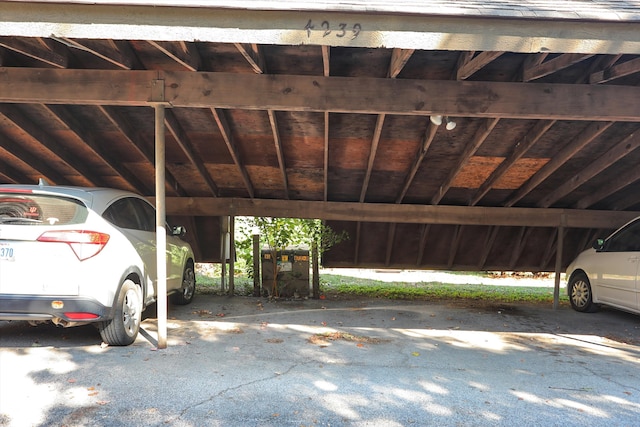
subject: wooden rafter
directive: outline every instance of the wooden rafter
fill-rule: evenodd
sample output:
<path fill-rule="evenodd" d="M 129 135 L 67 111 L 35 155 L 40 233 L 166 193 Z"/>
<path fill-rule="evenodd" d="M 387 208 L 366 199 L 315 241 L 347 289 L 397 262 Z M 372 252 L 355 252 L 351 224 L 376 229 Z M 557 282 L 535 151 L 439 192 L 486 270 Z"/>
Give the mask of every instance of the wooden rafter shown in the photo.
<path fill-rule="evenodd" d="M 447 263 L 447 268 L 450 269 L 453 267 L 455 261 L 455 257 L 458 251 L 458 249 L 462 236 L 464 232 L 464 225 L 456 225 L 454 231 L 454 235 L 451 242 L 449 249 L 449 255 Z"/>
<path fill-rule="evenodd" d="M 577 63 L 590 58 L 595 55 L 589 54 L 577 54 L 563 54 L 548 60 L 544 62 L 526 67 L 523 70 L 523 81 L 530 81 L 541 78 L 548 75 L 569 67 Z"/>
<path fill-rule="evenodd" d="M 114 107 L 105 107 L 99 106 L 98 108 L 111 123 L 120 133 L 142 157 L 146 159 L 149 163 L 155 167 L 155 154 L 152 148 L 144 145 L 141 140 L 141 137 Z M 166 187 L 172 193 L 183 196 L 188 195 L 169 170 L 165 170 Z"/>
<path fill-rule="evenodd" d="M 498 234 L 500 227 L 496 226 L 492 226 L 488 228 L 486 237 L 483 246 L 484 249 L 479 261 L 478 266 L 478 270 L 483 270 L 485 266 L 488 256 L 494 244 Z"/>
<path fill-rule="evenodd" d="M 430 229 L 430 224 L 423 224 L 420 228 L 420 236 L 417 254 L 416 262 L 416 266 L 419 267 L 422 265 L 422 261 L 423 259 L 427 241 Z"/>
<path fill-rule="evenodd" d="M 588 82 L 592 84 L 603 83 L 610 81 L 636 73 L 640 72 L 640 58 L 636 58 L 619 64 L 613 65 L 603 70 L 591 74 Z"/>
<path fill-rule="evenodd" d="M 606 184 L 601 186 L 595 191 L 580 199 L 575 205 L 576 209 L 585 209 L 606 198 L 618 191 L 632 184 L 640 179 L 640 169 L 635 167 L 622 174 L 617 175 L 615 180 L 611 180 Z"/>
<path fill-rule="evenodd" d="M 510 269 L 513 270 L 525 247 L 526 247 L 526 243 L 531 234 L 534 228 L 531 227 L 520 227 L 520 229 L 517 236 L 514 240 L 515 246 L 511 252 L 509 264 Z"/>
<path fill-rule="evenodd" d="M 477 204 L 499 179 L 534 145 L 556 122 L 553 120 L 543 120 L 536 123 L 532 129 L 519 141 L 515 144 L 512 152 L 492 173 L 483 183 L 477 191 L 469 204 L 473 206 Z"/>
<path fill-rule="evenodd" d="M 384 114 L 378 115 L 371 144 L 371 146 L 368 161 L 364 179 L 359 199 L 361 203 L 365 201 L 366 195 L 371 174 L 375 160 L 385 118 Z"/>
<path fill-rule="evenodd" d="M 413 54 L 415 49 L 399 49 L 397 48 L 392 50 L 391 60 L 387 74 L 387 78 L 396 78 Z"/>
<path fill-rule="evenodd" d="M 606 130 L 614 124 L 613 122 L 594 122 L 588 126 L 559 151 L 559 152 L 523 185 L 519 189 L 514 192 L 504 204 L 507 207 L 511 207 L 542 182 L 565 163 L 569 159 L 575 155 L 580 150 L 599 136 Z"/>
<path fill-rule="evenodd" d="M 324 111 L 324 139 L 323 162 L 323 200 L 328 201 L 328 181 L 329 159 L 329 132 L 330 128 L 329 125 L 330 115 L 328 111 Z M 323 69 L 323 76 L 327 78 L 330 74 L 330 46 L 321 46 Z"/>
<path fill-rule="evenodd" d="M 33 182 L 30 182 L 30 178 L 28 177 L 22 172 L 17 169 L 12 165 L 5 162 L 0 161 L 0 176 L 8 182 L 18 184 L 33 184 Z M 0 137 L 0 145 L 2 142 L 2 137 Z"/>
<path fill-rule="evenodd" d="M 0 148 L 5 150 L 29 165 L 33 169 L 52 182 L 60 184 L 70 184 L 69 181 L 47 162 L 42 161 L 41 159 L 25 149 L 15 142 L 0 134 Z M 15 170 L 14 174 L 16 178 L 25 178 Z"/>
<path fill-rule="evenodd" d="M 391 263 L 391 257 L 393 253 L 395 236 L 397 225 L 396 223 L 390 223 L 387 234 L 386 256 L 385 257 L 385 266 L 389 266 Z"/>
<path fill-rule="evenodd" d="M 128 41 L 122 40 L 116 40 L 100 41 L 88 39 L 55 38 L 55 40 L 72 48 L 82 50 L 102 59 L 120 68 L 129 70 L 134 69 L 144 69 L 144 68 L 134 53 Z"/>
<path fill-rule="evenodd" d="M 268 114 L 273 136 L 275 148 L 277 156 L 278 162 L 282 177 L 283 183 L 283 188 L 284 194 L 286 199 L 289 199 L 289 186 L 283 149 L 276 117 L 276 112 L 272 110 L 268 110 Z"/>
<path fill-rule="evenodd" d="M 217 186 L 200 157 L 193 149 L 192 144 L 183 129 L 175 115 L 171 110 L 165 110 L 165 126 L 173 136 L 176 142 L 203 179 L 214 196 L 219 196 L 219 190 Z"/>
<path fill-rule="evenodd" d="M 411 185 L 416 174 L 419 169 L 436 134 L 438 127 L 434 125 L 429 121 L 416 156 L 410 169 L 405 179 L 402 190 L 396 199 L 396 203 L 402 203 L 403 200 Z"/>
<path fill-rule="evenodd" d="M 439 188 L 437 193 L 433 196 L 430 203 L 433 205 L 437 205 L 439 203 L 451 186 L 455 178 L 462 169 L 463 167 L 486 139 L 499 121 L 499 119 L 495 118 L 485 120 L 476 132 L 470 142 L 465 147 L 457 162 L 451 169 L 449 174 Z"/>
<path fill-rule="evenodd" d="M 571 178 L 541 199 L 537 205 L 540 207 L 549 207 L 564 196 L 580 186 L 640 146 L 640 136 L 637 132 L 631 134 L 624 138 L 609 150 L 596 160 L 591 163 L 588 168 L 583 169 L 580 173 Z"/>
<path fill-rule="evenodd" d="M 264 57 L 258 44 L 238 43 L 234 43 L 235 46 L 251 66 L 253 68 L 254 72 L 259 74 L 266 73 L 266 67 Z"/>
<path fill-rule="evenodd" d="M 502 55 L 505 52 L 499 51 L 483 51 L 472 57 L 465 60 L 463 64 L 459 64 L 456 71 L 456 80 L 466 80 L 482 68 Z"/>
<path fill-rule="evenodd" d="M 70 113 L 66 107 L 57 105 L 41 105 L 53 118 L 70 131 L 72 132 L 90 148 L 98 158 L 112 169 L 117 174 L 137 191 L 142 194 L 149 194 L 149 188 L 131 171 L 124 166 L 121 160 L 115 158 L 105 145 L 100 143 L 97 139 L 94 133 L 84 126 Z"/>
<path fill-rule="evenodd" d="M 182 41 L 178 42 L 154 41 L 148 39 L 148 43 L 165 54 L 167 56 L 187 69 L 191 71 L 196 71 L 200 68 L 201 60 L 200 56 L 194 44 Z"/>
<path fill-rule="evenodd" d="M 68 149 L 53 136 L 40 127 L 35 125 L 34 122 L 16 109 L 4 104 L 0 104 L 0 116 L 6 119 L 23 132 L 28 135 L 74 170 L 80 175 L 85 177 L 88 182 L 94 185 L 105 185 L 104 182 L 92 178 L 93 172 L 89 166 Z"/>
<path fill-rule="evenodd" d="M 67 67 L 69 62 L 68 52 L 58 44 L 57 47 L 51 39 L 44 43 L 35 43 L 31 40 L 22 38 L 6 37 L 0 37 L 0 46 L 13 51 L 32 58 L 54 67 L 63 69 Z"/>
<path fill-rule="evenodd" d="M 225 111 L 212 108 L 211 111 L 226 144 L 230 154 L 240 173 L 250 198 L 254 198 L 254 188 L 247 171 L 244 165 L 239 151 L 236 144 L 227 119 Z"/>

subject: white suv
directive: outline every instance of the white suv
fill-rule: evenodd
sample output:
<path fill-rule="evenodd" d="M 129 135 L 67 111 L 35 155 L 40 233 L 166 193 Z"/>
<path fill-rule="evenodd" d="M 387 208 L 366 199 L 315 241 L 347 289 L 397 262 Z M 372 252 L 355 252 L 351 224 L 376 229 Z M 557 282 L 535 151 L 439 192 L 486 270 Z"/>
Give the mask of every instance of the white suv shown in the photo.
<path fill-rule="evenodd" d="M 39 185 L 0 185 L 0 320 L 26 320 L 34 323 L 49 321 L 65 327 L 91 323 L 96 323 L 104 342 L 110 345 L 128 345 L 134 342 L 138 334 L 143 310 L 157 300 L 155 208 L 142 197 L 133 193 L 114 189 L 49 186 L 43 182 Z M 190 245 L 180 238 L 185 232 L 181 226 L 168 231 L 166 256 L 167 262 L 167 289 L 173 303 L 190 304 L 195 292 L 194 255 Z"/>

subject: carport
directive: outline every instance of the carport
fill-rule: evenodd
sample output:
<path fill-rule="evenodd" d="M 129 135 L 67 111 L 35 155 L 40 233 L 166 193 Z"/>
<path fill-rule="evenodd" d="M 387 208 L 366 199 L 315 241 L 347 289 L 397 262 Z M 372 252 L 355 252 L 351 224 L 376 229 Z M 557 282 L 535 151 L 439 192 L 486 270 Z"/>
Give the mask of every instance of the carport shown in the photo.
<path fill-rule="evenodd" d="M 324 255 L 325 266 L 470 270 L 559 271 L 594 239 L 638 215 L 640 84 L 640 4 L 632 1 L 513 2 L 464 0 L 453 3 L 434 1 L 306 1 L 77 1 L 0 1 L 0 183 L 35 183 L 40 176 L 55 184 L 108 186 L 132 190 L 156 199 L 161 225 L 165 214 L 186 225 L 199 262 L 221 262 L 220 218 L 244 215 L 319 218 L 337 230 L 347 230 L 351 238 Z"/>

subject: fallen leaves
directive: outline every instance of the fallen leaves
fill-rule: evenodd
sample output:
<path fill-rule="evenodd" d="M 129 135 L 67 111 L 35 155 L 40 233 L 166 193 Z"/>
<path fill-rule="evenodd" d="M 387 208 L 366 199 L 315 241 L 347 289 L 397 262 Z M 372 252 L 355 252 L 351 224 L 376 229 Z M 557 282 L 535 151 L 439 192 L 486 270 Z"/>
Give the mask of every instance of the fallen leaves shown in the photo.
<path fill-rule="evenodd" d="M 378 344 L 386 341 L 379 338 L 359 336 L 344 332 L 334 331 L 336 332 L 325 332 L 312 335 L 308 340 L 309 343 L 322 346 L 329 345 L 329 341 L 335 341 L 340 340 L 359 343 L 358 347 L 362 347 L 366 344 Z"/>

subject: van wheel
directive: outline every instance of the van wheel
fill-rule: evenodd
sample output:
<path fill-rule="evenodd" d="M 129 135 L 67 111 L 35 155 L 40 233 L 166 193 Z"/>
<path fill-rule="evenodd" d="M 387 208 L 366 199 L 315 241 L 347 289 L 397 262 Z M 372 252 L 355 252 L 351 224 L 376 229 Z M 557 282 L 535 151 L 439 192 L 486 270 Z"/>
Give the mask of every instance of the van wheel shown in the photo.
<path fill-rule="evenodd" d="M 593 312 L 597 311 L 598 307 L 597 305 L 593 303 L 591 286 L 588 277 L 583 273 L 578 273 L 572 277 L 569 283 L 569 296 L 571 305 L 574 310 L 581 312 Z"/>
<path fill-rule="evenodd" d="M 184 270 L 183 275 L 181 287 L 177 292 L 171 295 L 171 302 L 178 305 L 185 305 L 191 303 L 194 297 L 196 288 L 196 283 L 194 270 L 192 264 L 187 264 Z"/>
<path fill-rule="evenodd" d="M 121 287 L 118 298 L 113 319 L 100 323 L 98 326 L 103 341 L 107 344 L 115 346 L 125 346 L 131 344 L 136 340 L 140 326 L 142 314 L 142 297 L 140 288 L 130 280 L 126 280 Z"/>

